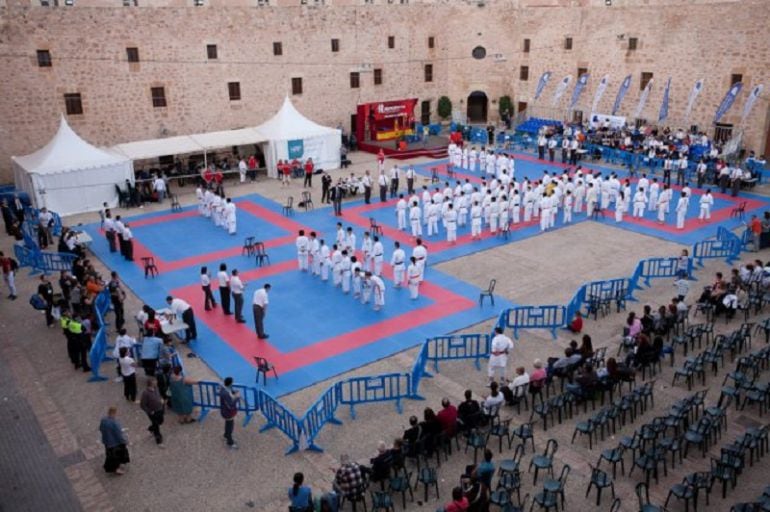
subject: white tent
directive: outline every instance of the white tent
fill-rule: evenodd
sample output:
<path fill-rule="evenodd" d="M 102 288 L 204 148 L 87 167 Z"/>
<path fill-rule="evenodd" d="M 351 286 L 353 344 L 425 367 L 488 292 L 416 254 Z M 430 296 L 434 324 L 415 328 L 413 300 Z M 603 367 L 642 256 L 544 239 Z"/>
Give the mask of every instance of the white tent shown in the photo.
<path fill-rule="evenodd" d="M 111 207 L 116 206 L 118 201 L 115 185 L 123 185 L 126 179 L 134 181 L 133 165 L 130 159 L 112 152 L 92 146 L 77 135 L 70 127 L 62 115 L 58 131 L 49 143 L 35 152 L 26 156 L 12 157 L 16 187 L 28 193 L 33 204 L 39 208 L 46 207 L 62 216 L 101 209 L 105 202 Z"/>
<path fill-rule="evenodd" d="M 277 161 L 296 158 L 304 162 L 307 158 L 312 158 L 316 168 L 326 170 L 338 168 L 340 164 L 341 130 L 322 126 L 308 119 L 298 112 L 287 96 L 279 112 L 264 123 L 256 127 L 256 131 L 265 136 L 269 143 L 265 156 L 267 169 L 269 177 L 277 177 Z"/>

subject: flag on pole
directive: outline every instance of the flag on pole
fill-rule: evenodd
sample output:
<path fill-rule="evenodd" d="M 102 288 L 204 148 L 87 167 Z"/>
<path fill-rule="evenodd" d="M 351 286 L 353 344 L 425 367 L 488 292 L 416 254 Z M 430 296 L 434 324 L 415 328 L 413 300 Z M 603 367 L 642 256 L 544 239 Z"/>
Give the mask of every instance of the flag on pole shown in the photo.
<path fill-rule="evenodd" d="M 698 79 L 695 83 L 690 93 L 684 115 L 685 122 L 688 122 L 690 114 L 696 100 L 704 86 L 704 79 Z"/>
<path fill-rule="evenodd" d="M 541 76 L 538 82 L 534 98 L 535 102 L 539 98 L 549 81 L 551 76 L 551 72 L 546 70 Z"/>
<path fill-rule="evenodd" d="M 655 79 L 651 78 L 646 85 L 641 94 L 639 100 L 638 104 L 634 112 L 633 118 L 641 118 L 641 114 L 645 106 Z"/>
<path fill-rule="evenodd" d="M 574 108 L 578 101 L 581 94 L 585 87 L 590 76 L 589 73 L 583 73 L 578 79 L 575 86 L 570 103 L 570 110 L 574 109 Z"/>
<path fill-rule="evenodd" d="M 669 78 L 666 84 L 665 88 L 662 102 L 661 107 L 659 113 L 658 122 L 661 122 L 667 119 L 669 111 L 669 95 L 671 82 L 671 78 Z"/>
<path fill-rule="evenodd" d="M 558 85 L 552 100 L 552 106 L 556 106 L 559 100 L 563 94 L 566 90 L 572 79 L 571 75 L 566 75 Z"/>
<path fill-rule="evenodd" d="M 758 98 L 763 90 L 763 83 L 754 87 L 745 102 L 741 119 L 742 124 L 748 117 L 752 109 Z"/>
<path fill-rule="evenodd" d="M 601 80 L 597 88 L 592 105 L 591 111 L 592 113 L 596 112 L 597 107 L 608 85 L 609 75 L 605 75 Z"/>
<path fill-rule="evenodd" d="M 737 82 L 730 87 L 722 101 L 719 106 L 715 114 L 714 123 L 717 123 L 729 109 L 730 109 L 741 90 L 743 85 L 741 82 Z"/>
<path fill-rule="evenodd" d="M 627 92 L 629 90 L 632 78 L 632 75 L 628 75 L 621 84 L 617 94 L 611 114 L 615 116 L 618 111 Z"/>

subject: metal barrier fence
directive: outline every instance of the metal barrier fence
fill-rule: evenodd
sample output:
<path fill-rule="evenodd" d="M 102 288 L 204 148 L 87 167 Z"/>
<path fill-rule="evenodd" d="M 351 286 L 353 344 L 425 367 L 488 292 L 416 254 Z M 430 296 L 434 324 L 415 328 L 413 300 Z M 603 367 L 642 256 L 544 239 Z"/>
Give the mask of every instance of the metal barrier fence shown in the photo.
<path fill-rule="evenodd" d="M 651 278 L 675 277 L 681 272 L 679 258 L 672 257 L 670 258 L 653 258 L 642 260 L 638 263 L 637 268 L 631 279 L 631 288 L 635 288 L 640 287 L 639 279 L 643 279 L 646 287 L 651 286 Z M 688 258 L 687 268 L 683 269 L 688 277 L 692 277 L 693 263 L 692 258 Z"/>
<path fill-rule="evenodd" d="M 403 373 L 388 374 L 373 376 L 355 377 L 338 383 L 339 389 L 339 403 L 349 405 L 351 418 L 356 419 L 355 405 L 364 403 L 394 401 L 396 409 L 400 415 L 402 411 L 401 399 L 411 397 L 410 375 Z"/>
<path fill-rule="evenodd" d="M 426 342 L 421 346 L 412 368 L 410 375 L 410 384 L 411 390 L 410 399 L 423 400 L 425 398 L 418 394 L 418 390 L 420 382 L 423 377 L 433 377 L 424 369 L 426 368 L 428 353 L 428 343 Z"/>
<path fill-rule="evenodd" d="M 287 436 L 291 440 L 293 444 L 285 453 L 287 455 L 295 452 L 300 449 L 300 441 L 303 436 L 302 424 L 300 422 L 291 411 L 269 394 L 260 388 L 259 393 L 259 399 L 260 411 L 268 422 L 259 430 L 262 432 L 272 428 L 277 428 Z"/>
<path fill-rule="evenodd" d="M 584 304 L 586 300 L 586 284 L 580 286 L 566 307 L 565 316 L 565 322 L 570 322 L 577 312 L 581 312 Z"/>
<path fill-rule="evenodd" d="M 506 310 L 502 312 L 498 321 L 498 326 L 513 329 L 514 338 L 519 339 L 518 331 L 521 329 L 546 329 L 550 330 L 553 338 L 557 337 L 556 330 L 564 326 L 567 320 L 566 313 L 566 307 L 559 305 L 544 305 L 542 306 L 521 306 Z"/>
<path fill-rule="evenodd" d="M 324 392 L 315 403 L 310 406 L 300 421 L 304 433 L 307 441 L 307 449 L 320 452 L 323 451 L 316 443 L 316 438 L 325 424 L 328 423 L 340 425 L 341 421 L 334 416 L 339 403 L 339 384 L 335 383 Z"/>
<path fill-rule="evenodd" d="M 105 289 L 97 295 L 94 301 L 94 308 L 99 327 L 93 340 L 89 354 L 89 361 L 91 369 L 91 377 L 89 377 L 88 382 L 97 382 L 107 380 L 107 378 L 100 375 L 100 367 L 102 362 L 112 359 L 105 354 L 108 348 L 107 333 L 107 323 L 105 317 L 110 308 L 111 301 L 108 290 Z"/>
<path fill-rule="evenodd" d="M 428 339 L 424 345 L 426 362 L 432 361 L 434 370 L 437 374 L 439 371 L 439 361 L 469 359 L 473 359 L 477 369 L 480 370 L 480 359 L 490 356 L 490 335 L 486 334 L 462 334 L 458 335 L 440 336 Z"/>
<path fill-rule="evenodd" d="M 727 263 L 730 264 L 737 259 L 741 251 L 741 242 L 736 236 L 735 239 L 722 240 L 716 239 L 705 240 L 695 244 L 693 248 L 693 258 L 699 266 L 703 266 L 703 259 L 724 258 Z"/>

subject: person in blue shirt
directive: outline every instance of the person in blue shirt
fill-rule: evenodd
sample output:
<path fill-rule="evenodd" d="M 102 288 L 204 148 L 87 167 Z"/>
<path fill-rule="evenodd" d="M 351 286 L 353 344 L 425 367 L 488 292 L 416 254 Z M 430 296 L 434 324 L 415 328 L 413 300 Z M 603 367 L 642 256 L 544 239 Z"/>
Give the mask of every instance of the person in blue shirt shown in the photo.
<path fill-rule="evenodd" d="M 298 472 L 294 474 L 293 481 L 293 486 L 288 491 L 288 496 L 291 502 L 290 507 L 290 511 L 295 512 L 310 512 L 314 509 L 310 486 L 303 485 L 304 479 L 303 473 Z"/>
<path fill-rule="evenodd" d="M 112 406 L 108 408 L 108 415 L 102 418 L 99 427 L 106 452 L 106 458 L 103 466 L 105 471 L 112 474 L 121 475 L 125 472 L 119 467 L 123 464 L 130 462 L 127 446 L 127 442 L 120 424 L 116 419 L 117 411 L 117 407 Z"/>
<path fill-rule="evenodd" d="M 484 461 L 479 463 L 474 472 L 479 481 L 488 489 L 490 489 L 492 480 L 495 470 L 495 466 L 492 461 L 493 455 L 492 450 L 486 449 L 484 453 Z"/>
<path fill-rule="evenodd" d="M 147 376 L 154 376 L 160 355 L 160 351 L 163 344 L 162 339 L 152 336 L 145 336 L 141 348 L 141 355 L 142 365 Z"/>

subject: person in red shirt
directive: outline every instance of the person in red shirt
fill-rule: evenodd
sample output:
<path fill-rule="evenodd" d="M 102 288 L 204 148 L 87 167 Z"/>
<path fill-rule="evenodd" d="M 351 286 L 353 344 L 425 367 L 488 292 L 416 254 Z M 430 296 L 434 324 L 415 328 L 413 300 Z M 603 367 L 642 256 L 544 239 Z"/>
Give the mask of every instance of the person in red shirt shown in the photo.
<path fill-rule="evenodd" d="M 206 167 L 202 174 L 202 177 L 205 182 L 207 186 L 206 188 L 208 188 L 208 186 L 211 182 L 214 177 L 212 172 L 210 168 Z"/>
<path fill-rule="evenodd" d="M 468 510 L 470 505 L 467 497 L 464 496 L 461 487 L 455 487 L 452 491 L 452 501 L 448 503 L 444 506 L 444 512 L 463 512 Z"/>
<path fill-rule="evenodd" d="M 314 165 L 312 159 L 313 158 L 308 158 L 306 162 L 304 167 L 305 173 L 305 177 L 304 181 L 303 188 L 305 187 L 312 188 L 312 177 L 314 169 Z"/>
<path fill-rule="evenodd" d="M 222 183 L 223 185 L 223 175 L 221 171 L 217 170 L 214 174 L 214 179 L 216 186 L 216 193 L 220 196 L 224 194 L 223 188 Z"/>
<path fill-rule="evenodd" d="M 580 333 L 583 327 L 583 321 L 581 313 L 577 311 L 572 321 L 569 325 L 569 330 L 574 333 Z"/>
<path fill-rule="evenodd" d="M 302 164 L 299 160 L 295 158 L 291 163 L 290 167 L 290 171 L 292 174 L 292 176 L 296 176 L 301 175 L 302 168 Z"/>
<path fill-rule="evenodd" d="M 291 170 L 289 165 L 282 160 L 278 160 L 277 167 L 279 177 L 282 181 L 282 186 L 290 186 Z"/>
<path fill-rule="evenodd" d="M 249 158 L 248 162 L 248 166 L 249 172 L 248 170 L 249 177 L 252 182 L 255 181 L 256 175 L 257 164 L 257 160 L 255 155 L 251 155 Z"/>
<path fill-rule="evenodd" d="M 442 427 L 442 431 L 450 438 L 455 434 L 457 426 L 457 419 L 458 413 L 456 407 L 451 404 L 448 398 L 442 398 L 442 410 L 437 414 L 437 418 Z"/>
<path fill-rule="evenodd" d="M 760 247 L 760 242 L 762 231 L 762 225 L 760 219 L 756 215 L 752 215 L 750 226 L 751 231 L 753 236 L 753 248 L 754 252 L 759 251 Z"/>

